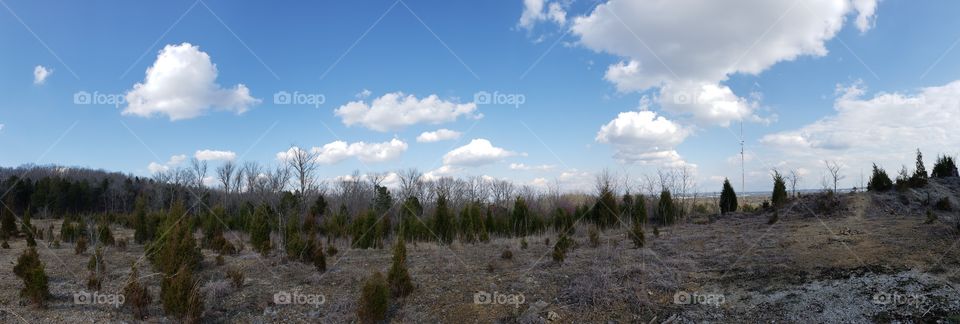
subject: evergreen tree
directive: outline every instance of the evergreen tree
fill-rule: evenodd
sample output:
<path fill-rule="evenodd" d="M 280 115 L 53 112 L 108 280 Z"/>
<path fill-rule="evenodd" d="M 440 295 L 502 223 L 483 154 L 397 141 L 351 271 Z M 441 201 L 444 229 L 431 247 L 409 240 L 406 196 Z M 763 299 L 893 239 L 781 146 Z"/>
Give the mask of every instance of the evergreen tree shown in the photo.
<path fill-rule="evenodd" d="M 441 193 L 438 196 L 433 219 L 434 227 L 434 232 L 438 237 L 441 244 L 448 244 L 452 242 L 453 234 L 453 226 L 451 213 L 447 205 L 447 199 L 445 194 Z"/>
<path fill-rule="evenodd" d="M 18 258 L 13 270 L 15 275 L 23 281 L 24 285 L 20 292 L 20 296 L 27 299 L 41 307 L 45 307 L 45 302 L 51 298 L 48 286 L 48 278 L 45 272 L 45 267 L 38 254 L 35 248 L 31 247 L 24 251 L 22 255 Z"/>
<path fill-rule="evenodd" d="M 414 195 L 406 198 L 401 206 L 399 213 L 400 215 L 400 229 L 397 231 L 403 234 L 405 240 L 421 240 L 425 238 L 422 228 L 423 223 L 418 219 L 423 212 L 423 208 L 418 200 Z"/>
<path fill-rule="evenodd" d="M 893 183 L 887 174 L 885 170 L 879 167 L 875 164 L 873 164 L 871 177 L 866 188 L 870 191 L 880 192 L 889 190 L 893 188 Z"/>
<path fill-rule="evenodd" d="M 721 213 L 725 214 L 729 212 L 735 212 L 738 208 L 738 203 L 735 191 L 734 190 L 728 179 L 724 179 L 723 186 L 720 196 L 720 205 Z"/>
<path fill-rule="evenodd" d="M 670 191 L 665 189 L 666 190 L 662 190 L 658 203 L 656 211 L 656 215 L 660 224 L 666 225 L 670 225 L 675 223 L 677 216 L 677 211 Z"/>
<path fill-rule="evenodd" d="M 636 248 L 642 248 L 645 243 L 645 239 L 643 229 L 643 224 L 639 222 L 635 222 L 632 226 L 631 233 L 631 238 Z"/>
<path fill-rule="evenodd" d="M 387 278 L 393 297 L 400 297 L 405 296 L 411 292 L 413 288 L 413 284 L 406 265 L 406 260 L 407 256 L 406 251 L 405 242 L 402 237 L 398 237 L 397 241 L 395 244 L 393 255 L 392 264 L 389 270 Z"/>
<path fill-rule="evenodd" d="M 937 161 L 934 166 L 931 172 L 931 177 L 938 178 L 955 177 L 959 176 L 957 167 L 954 161 L 953 157 L 947 156 L 938 156 Z"/>
<path fill-rule="evenodd" d="M 511 225 L 514 236 L 525 236 L 529 234 L 530 230 L 531 213 L 525 201 L 522 197 L 518 196 L 515 200 L 511 218 Z"/>
<path fill-rule="evenodd" d="M 5 239 L 13 236 L 17 234 L 16 220 L 12 213 L 6 208 L 0 208 L 0 237 Z"/>
<path fill-rule="evenodd" d="M 204 308 L 202 295 L 199 289 L 199 282 L 193 278 L 193 270 L 189 267 L 185 265 L 165 276 L 161 280 L 161 291 L 160 295 L 163 308 L 165 313 L 183 321 L 194 322 L 198 322 L 202 314 Z"/>
<path fill-rule="evenodd" d="M 265 256 L 268 254 L 271 248 L 270 231 L 269 219 L 271 214 L 269 208 L 265 205 L 261 205 L 256 208 L 250 228 L 250 240 L 254 250 Z"/>
<path fill-rule="evenodd" d="M 386 187 L 377 185 L 375 186 L 374 209 L 378 217 L 388 212 L 390 209 L 393 203 L 392 197 L 389 191 Z"/>
<path fill-rule="evenodd" d="M 910 179 L 910 186 L 916 188 L 922 187 L 927 184 L 928 176 L 923 162 L 923 158 L 922 154 L 919 149 L 917 149 L 916 168 L 913 174 Z"/>
<path fill-rule="evenodd" d="M 619 206 L 612 190 L 608 187 L 603 187 L 593 208 L 594 220 L 599 228 L 604 229 L 617 224 L 618 223 L 617 218 L 620 214 Z"/>
<path fill-rule="evenodd" d="M 648 218 L 647 214 L 646 199 L 642 194 L 637 194 L 634 200 L 634 205 L 631 209 L 631 220 L 642 224 L 646 224 Z"/>
<path fill-rule="evenodd" d="M 774 208 L 778 208 L 783 207 L 787 200 L 788 196 L 785 185 L 785 181 L 782 175 L 778 170 L 774 170 L 772 175 L 774 183 L 771 201 Z"/>
<path fill-rule="evenodd" d="M 317 196 L 317 197 L 310 209 L 311 215 L 315 217 L 320 217 L 325 213 L 328 206 L 324 196 L 322 194 Z"/>
<path fill-rule="evenodd" d="M 149 236 L 147 217 L 146 204 L 146 198 L 143 196 L 138 196 L 135 203 L 133 218 L 134 228 L 135 230 L 134 237 L 135 243 L 142 244 L 153 238 Z"/>

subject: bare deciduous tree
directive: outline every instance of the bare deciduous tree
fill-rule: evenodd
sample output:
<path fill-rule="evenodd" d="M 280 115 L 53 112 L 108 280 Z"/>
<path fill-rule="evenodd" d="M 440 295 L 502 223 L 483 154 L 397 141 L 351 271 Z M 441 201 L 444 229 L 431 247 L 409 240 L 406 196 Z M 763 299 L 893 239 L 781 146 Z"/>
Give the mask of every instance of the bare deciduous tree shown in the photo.
<path fill-rule="evenodd" d="M 790 183 L 791 189 L 793 196 L 797 196 L 797 186 L 801 178 L 801 176 L 798 170 L 796 169 L 792 169 L 789 173 L 787 177 L 787 178 Z"/>
<path fill-rule="evenodd" d="M 398 174 L 400 184 L 399 193 L 402 200 L 410 197 L 416 197 L 421 200 L 422 198 L 424 188 L 423 185 L 423 174 L 415 168 L 410 168 L 408 169 L 399 171 Z"/>
<path fill-rule="evenodd" d="M 836 192 L 838 188 L 838 183 L 846 177 L 840 174 L 840 171 L 842 167 L 837 161 L 824 160 L 824 164 L 828 172 L 827 176 L 830 178 L 828 180 L 832 181 L 833 191 Z"/>
<path fill-rule="evenodd" d="M 197 188 L 203 188 L 203 182 L 206 177 L 207 172 L 208 168 L 207 161 L 198 159 L 195 157 L 192 158 L 190 163 L 193 180 L 193 185 Z"/>
<path fill-rule="evenodd" d="M 317 153 L 302 149 L 298 147 L 294 146 L 288 152 L 293 154 L 287 155 L 287 162 L 295 177 L 299 185 L 298 191 L 302 198 L 309 196 L 309 192 L 314 184 L 315 180 L 313 177 L 315 172 L 318 167 L 317 159 Z"/>

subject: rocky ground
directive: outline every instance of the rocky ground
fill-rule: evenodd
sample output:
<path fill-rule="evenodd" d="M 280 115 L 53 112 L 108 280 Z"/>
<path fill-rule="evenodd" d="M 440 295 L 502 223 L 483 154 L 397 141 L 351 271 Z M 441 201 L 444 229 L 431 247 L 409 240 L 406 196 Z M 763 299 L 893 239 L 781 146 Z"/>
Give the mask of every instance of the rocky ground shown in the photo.
<path fill-rule="evenodd" d="M 552 261 L 550 254 L 556 234 L 528 237 L 529 248 L 521 249 L 518 239 L 494 239 L 490 243 L 441 246 L 430 243 L 408 244 L 409 270 L 417 287 L 410 296 L 392 302 L 389 315 L 393 323 L 573 322 L 642 323 L 689 322 L 956 322 L 960 313 L 960 285 L 957 211 L 936 211 L 931 202 L 947 196 L 957 208 L 960 180 L 932 182 L 927 189 L 879 194 L 853 193 L 840 196 L 841 206 L 829 209 L 814 194 L 791 201 L 773 225 L 767 223 L 772 212 L 736 213 L 719 217 L 697 216 L 678 225 L 659 229 L 659 237 L 647 228 L 647 247 L 636 249 L 624 231 L 606 231 L 595 248 L 589 243 L 586 227 L 579 226 L 573 236 L 577 244 L 561 265 Z M 205 250 L 202 277 L 205 283 L 205 322 L 253 323 L 292 322 L 355 323 L 356 302 L 363 279 L 374 271 L 387 271 L 392 251 L 349 249 L 346 241 L 340 241 L 338 254 L 328 258 L 328 271 L 320 274 L 310 265 L 260 257 L 249 250 L 225 258 L 225 265 L 214 264 L 215 254 Z M 75 256 L 72 243 L 55 248 L 40 240 L 38 250 L 45 263 L 53 299 L 45 310 L 23 303 L 17 295 L 22 284 L 11 271 L 25 244 L 22 239 L 11 241 L 11 249 L 0 249 L 0 322 L 55 323 L 137 322 L 127 311 L 108 304 L 76 303 L 73 295 L 85 290 L 87 261 L 92 250 Z M 131 243 L 126 249 L 110 248 L 107 252 L 108 276 L 100 293 L 117 293 L 129 274 L 131 264 L 140 261 L 144 247 Z M 140 269 L 155 299 L 147 322 L 176 322 L 164 316 L 157 300 L 159 280 L 145 260 Z M 242 288 L 232 288 L 226 281 L 226 268 L 241 268 L 247 277 Z M 285 294 L 316 297 L 314 304 L 276 304 L 275 297 Z M 133 237 L 129 229 L 115 228 L 116 237 Z M 58 221 L 34 220 L 42 228 Z M 502 260 L 501 253 L 509 248 L 514 256 Z M 240 236 L 227 234 L 229 240 Z"/>

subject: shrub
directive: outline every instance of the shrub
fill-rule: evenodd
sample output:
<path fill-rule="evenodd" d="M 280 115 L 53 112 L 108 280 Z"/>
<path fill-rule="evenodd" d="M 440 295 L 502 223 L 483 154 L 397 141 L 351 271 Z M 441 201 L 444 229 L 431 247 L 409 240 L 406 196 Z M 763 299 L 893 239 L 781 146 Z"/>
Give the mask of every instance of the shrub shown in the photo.
<path fill-rule="evenodd" d="M 215 259 L 215 263 L 217 266 L 221 266 L 225 264 L 225 260 L 222 254 L 218 254 Z"/>
<path fill-rule="evenodd" d="M 873 169 L 871 177 L 866 188 L 870 191 L 874 191 L 878 192 L 887 191 L 893 188 L 893 182 L 889 177 L 884 169 L 880 168 L 875 164 L 873 164 Z"/>
<path fill-rule="evenodd" d="M 601 228 L 605 229 L 618 223 L 617 220 L 620 215 L 620 209 L 617 203 L 617 201 L 610 186 L 602 185 L 596 202 L 592 211 L 595 224 Z"/>
<path fill-rule="evenodd" d="M 10 247 L 9 243 L 5 240 L 1 243 L 0 244 L 0 248 L 6 249 L 10 249 Z"/>
<path fill-rule="evenodd" d="M 643 224 L 647 224 L 647 217 L 648 219 L 646 204 L 646 199 L 642 194 L 637 194 L 634 200 L 634 205 L 630 211 L 631 220 L 634 222 L 639 222 Z"/>
<path fill-rule="evenodd" d="M 91 255 L 88 261 L 87 266 L 87 270 L 97 272 L 102 272 L 106 269 L 105 260 L 103 256 L 103 250 L 102 246 L 98 246 L 95 251 L 95 253 Z"/>
<path fill-rule="evenodd" d="M 85 236 L 81 236 L 76 242 L 75 247 L 75 254 L 79 255 L 83 253 L 87 250 L 88 246 L 87 245 L 87 240 Z"/>
<path fill-rule="evenodd" d="M 521 240 L 520 245 L 521 249 L 527 249 L 528 247 L 528 243 L 525 237 L 522 237 Z"/>
<path fill-rule="evenodd" d="M 16 220 L 13 214 L 6 208 L 2 208 L 4 209 L 0 209 L 0 237 L 5 238 L 11 237 L 16 234 L 17 230 L 16 225 Z"/>
<path fill-rule="evenodd" d="M 153 242 L 160 245 L 155 250 L 152 261 L 158 270 L 168 276 L 172 275 L 184 265 L 192 270 L 199 269 L 203 256 L 193 237 L 192 232 L 186 224 L 180 222 L 173 225 L 173 227 L 167 235 L 161 239 Z"/>
<path fill-rule="evenodd" d="M 149 236 L 148 225 L 146 211 L 146 198 L 143 196 L 138 196 L 135 202 L 133 217 L 133 223 L 135 232 L 134 235 L 134 241 L 139 244 L 142 244 L 151 239 Z"/>
<path fill-rule="evenodd" d="M 46 301 L 50 299 L 51 295 L 48 286 L 48 279 L 45 272 L 44 265 L 40 259 L 36 249 L 31 247 L 26 250 L 18 257 L 16 265 L 14 267 L 14 274 L 22 280 L 24 285 L 20 292 L 20 296 L 42 307 L 45 306 Z"/>
<path fill-rule="evenodd" d="M 332 256 L 336 255 L 338 252 L 337 248 L 333 245 L 335 244 L 329 243 L 327 249 L 326 254 Z"/>
<path fill-rule="evenodd" d="M 565 233 L 561 232 L 558 236 L 558 238 L 552 253 L 552 257 L 555 262 L 561 263 L 564 261 L 566 252 L 572 247 L 572 243 Z"/>
<path fill-rule="evenodd" d="M 254 250 L 264 256 L 268 255 L 271 248 L 269 218 L 271 213 L 269 209 L 266 205 L 261 205 L 256 208 L 250 228 L 250 242 Z"/>
<path fill-rule="evenodd" d="M 775 209 L 768 220 L 768 224 L 771 225 L 777 222 L 779 218 L 779 210 L 777 209 Z"/>
<path fill-rule="evenodd" d="M 227 270 L 226 275 L 228 277 L 235 288 L 240 288 L 243 286 L 245 278 L 244 273 L 239 269 L 235 268 L 231 268 Z"/>
<path fill-rule="evenodd" d="M 116 240 L 115 244 L 118 249 L 122 251 L 127 249 L 128 243 L 128 239 L 126 238 L 122 238 Z"/>
<path fill-rule="evenodd" d="M 88 276 L 87 283 L 87 289 L 90 290 L 100 290 L 102 287 L 102 281 L 100 276 L 95 272 L 91 271 Z"/>
<path fill-rule="evenodd" d="M 34 238 L 33 231 L 26 231 L 25 233 L 25 237 L 26 243 L 28 247 L 34 247 L 36 246 L 36 242 Z"/>
<path fill-rule="evenodd" d="M 958 170 L 953 158 L 949 156 L 938 156 L 937 160 L 931 172 L 931 177 L 937 178 L 954 177 L 958 177 Z"/>
<path fill-rule="evenodd" d="M 114 245 L 115 241 L 109 226 L 108 222 L 102 222 L 97 229 L 98 234 L 97 237 L 100 243 L 106 245 Z"/>
<path fill-rule="evenodd" d="M 917 152 L 916 163 L 916 168 L 913 174 L 909 180 L 909 186 L 913 188 L 918 188 L 926 186 L 928 178 L 928 175 L 924 166 L 922 154 L 918 148 Z"/>
<path fill-rule="evenodd" d="M 501 259 L 508 260 L 512 259 L 513 255 L 511 251 L 508 249 L 506 250 L 504 250 L 501 254 Z"/>
<path fill-rule="evenodd" d="M 721 191 L 719 204 L 720 204 L 721 213 L 725 214 L 729 212 L 733 212 L 737 210 L 738 204 L 736 194 L 733 188 L 728 179 L 725 179 L 723 183 L 722 191 Z"/>
<path fill-rule="evenodd" d="M 389 305 L 390 291 L 386 281 L 380 272 L 375 272 L 371 277 L 367 279 L 362 288 L 360 297 L 358 302 L 357 315 L 360 323 L 379 323 L 386 319 L 387 312 Z"/>
<path fill-rule="evenodd" d="M 590 245 L 590 246 L 595 248 L 599 246 L 600 244 L 599 235 L 599 231 L 594 227 L 590 227 L 588 230 L 588 237 Z"/>
<path fill-rule="evenodd" d="M 943 197 L 936 202 L 934 207 L 938 210 L 943 211 L 951 211 L 953 210 L 951 202 L 949 198 L 947 197 Z"/>
<path fill-rule="evenodd" d="M 124 306 L 129 309 L 137 320 L 141 320 L 147 316 L 149 306 L 152 302 L 152 298 L 146 286 L 140 282 L 138 268 L 134 264 L 131 269 L 130 277 L 123 289 L 124 302 Z"/>
<path fill-rule="evenodd" d="M 322 245 L 318 245 L 317 247 L 313 249 L 313 256 L 312 260 L 315 267 L 319 272 L 324 272 L 327 270 L 326 257 L 323 251 L 324 251 Z"/>
<path fill-rule="evenodd" d="M 660 236 L 660 232 L 658 227 L 654 225 L 653 232 L 655 236 L 655 237 L 659 237 Z"/>
<path fill-rule="evenodd" d="M 173 275 L 165 275 L 161 282 L 161 298 L 163 309 L 165 313 L 182 321 L 194 322 L 198 322 L 202 314 L 204 306 L 202 297 L 199 290 L 199 283 L 194 280 L 192 270 L 187 264 L 183 264 Z"/>
<path fill-rule="evenodd" d="M 781 173 L 777 170 L 773 170 L 772 176 L 774 183 L 771 201 L 774 208 L 781 208 L 786 202 L 788 195 L 786 190 L 785 181 Z"/>
<path fill-rule="evenodd" d="M 819 195 L 815 199 L 815 211 L 819 213 L 827 214 L 831 214 L 837 211 L 840 207 L 840 200 L 837 196 L 832 190 L 828 190 L 828 191 Z"/>
<path fill-rule="evenodd" d="M 515 236 L 524 236 L 530 234 L 532 217 L 530 209 L 528 207 L 524 198 L 518 196 L 515 200 L 510 220 L 512 232 Z"/>
<path fill-rule="evenodd" d="M 643 225 L 640 223 L 634 223 L 631 232 L 631 238 L 636 248 L 643 248 L 645 241 L 643 229 Z"/>
<path fill-rule="evenodd" d="M 453 229 L 451 213 L 447 205 L 448 204 L 446 195 L 442 193 L 438 195 L 438 196 L 433 218 L 434 232 L 439 239 L 441 244 L 448 244 L 452 241 L 453 235 Z"/>
<path fill-rule="evenodd" d="M 387 279 L 391 289 L 392 296 L 397 297 L 407 296 L 413 290 L 413 284 L 406 265 L 406 249 L 404 240 L 399 236 L 394 248 L 392 264 L 390 270 L 389 268 Z"/>
<path fill-rule="evenodd" d="M 672 198 L 672 193 L 668 190 L 662 190 L 657 206 L 656 213 L 657 218 L 660 224 L 666 225 L 670 225 L 676 222 L 678 216 L 678 211 Z"/>
<path fill-rule="evenodd" d="M 351 225 L 352 247 L 363 249 L 374 248 L 382 248 L 382 239 L 385 234 L 383 231 L 385 227 L 383 224 L 388 221 L 385 217 L 378 222 L 378 216 L 373 209 L 363 212 L 361 216 L 355 219 Z M 450 238 L 452 238 L 452 232 L 448 233 Z"/>
<path fill-rule="evenodd" d="M 927 217 L 924 223 L 925 224 L 930 224 L 932 223 L 938 219 L 937 217 L 932 211 L 928 210 L 926 212 L 926 217 Z"/>

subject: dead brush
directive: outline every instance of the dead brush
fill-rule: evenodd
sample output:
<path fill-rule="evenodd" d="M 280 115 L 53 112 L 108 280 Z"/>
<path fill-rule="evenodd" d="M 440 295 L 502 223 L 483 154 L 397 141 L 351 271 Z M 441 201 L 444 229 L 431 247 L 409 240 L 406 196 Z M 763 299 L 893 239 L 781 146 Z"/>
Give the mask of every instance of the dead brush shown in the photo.
<path fill-rule="evenodd" d="M 232 268 L 227 270 L 226 275 L 235 288 L 242 288 L 245 279 L 242 270 L 236 268 Z"/>

